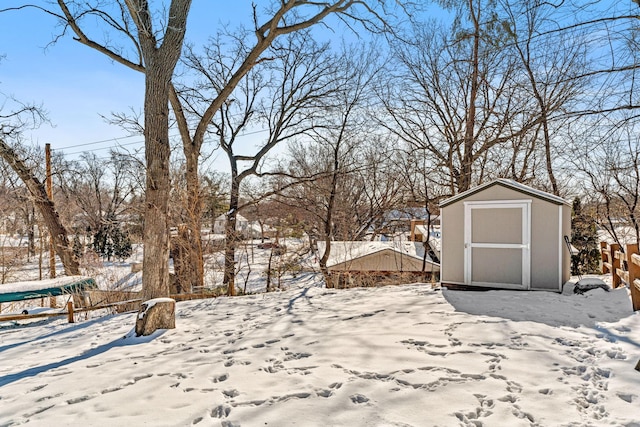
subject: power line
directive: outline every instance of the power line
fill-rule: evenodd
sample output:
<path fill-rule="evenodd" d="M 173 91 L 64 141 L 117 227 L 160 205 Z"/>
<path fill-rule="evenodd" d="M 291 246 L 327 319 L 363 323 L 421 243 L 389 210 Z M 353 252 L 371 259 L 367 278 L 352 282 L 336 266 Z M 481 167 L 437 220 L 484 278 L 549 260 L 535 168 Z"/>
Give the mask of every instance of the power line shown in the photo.
<path fill-rule="evenodd" d="M 81 147 L 86 146 L 101 144 L 107 142 L 112 142 L 112 141 L 116 142 L 121 139 L 126 139 L 135 137 L 139 137 L 141 135 L 129 135 L 129 136 L 114 138 L 103 140 L 85 143 L 69 146 L 61 148 L 54 150 L 61 150 L 65 149 Z"/>
<path fill-rule="evenodd" d="M 71 152 L 66 152 L 63 154 L 68 155 L 72 155 L 86 153 L 88 152 L 101 151 L 109 149 L 117 148 L 121 147 L 134 145 L 144 143 L 144 140 L 140 141 L 136 141 L 124 144 L 120 144 L 116 145 L 93 149 L 91 150 L 86 150 Z M 89 145 L 87 144 L 82 144 L 78 145 L 73 147 L 76 147 L 85 145 Z M 55 151 L 61 151 L 61 149 L 59 149 Z"/>
<path fill-rule="evenodd" d="M 121 137 L 73 145 L 61 148 L 52 148 L 51 151 L 62 151 L 71 148 L 90 146 L 100 144 L 107 142 L 115 142 L 118 144 L 93 149 L 68 152 L 64 152 L 65 155 L 73 155 L 92 152 L 99 151 L 104 151 L 104 150 L 144 143 L 144 140 L 121 144 L 116 142 L 122 139 L 126 139 L 134 137 L 139 137 L 139 135 L 131 135 L 129 136 Z M 268 132 L 268 129 L 255 130 L 257 131 L 246 132 L 238 135 L 240 137 L 248 136 L 266 132 Z M 180 134 L 170 135 L 170 138 L 178 137 Z"/>

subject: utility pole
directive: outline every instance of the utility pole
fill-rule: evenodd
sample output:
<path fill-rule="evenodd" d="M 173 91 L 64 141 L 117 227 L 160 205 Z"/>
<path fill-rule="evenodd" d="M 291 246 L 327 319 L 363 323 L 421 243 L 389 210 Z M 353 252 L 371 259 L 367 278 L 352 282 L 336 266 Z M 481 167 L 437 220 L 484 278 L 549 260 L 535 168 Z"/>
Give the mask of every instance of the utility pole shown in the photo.
<path fill-rule="evenodd" d="M 51 161 L 51 148 L 49 142 L 45 146 L 46 175 L 46 185 L 47 195 L 52 202 L 53 200 L 52 184 Z M 56 255 L 55 251 L 54 242 L 52 236 L 50 236 L 50 255 L 49 259 L 50 271 L 50 278 L 56 278 L 55 255 Z"/>

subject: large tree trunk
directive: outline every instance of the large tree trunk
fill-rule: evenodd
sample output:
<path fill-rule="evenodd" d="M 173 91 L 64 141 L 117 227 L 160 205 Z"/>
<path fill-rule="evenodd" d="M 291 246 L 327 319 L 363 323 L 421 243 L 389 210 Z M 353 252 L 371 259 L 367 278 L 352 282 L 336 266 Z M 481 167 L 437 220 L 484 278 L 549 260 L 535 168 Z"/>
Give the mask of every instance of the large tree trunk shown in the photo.
<path fill-rule="evenodd" d="M 73 253 L 73 249 L 69 242 L 67 230 L 63 225 L 52 201 L 47 195 L 44 184 L 39 180 L 19 157 L 15 151 L 6 144 L 4 140 L 0 139 L 0 155 L 11 167 L 25 184 L 33 198 L 34 202 L 41 214 L 44 222 L 52 237 L 56 252 L 62 262 L 66 275 L 78 275 L 80 274 L 78 261 Z"/>
<path fill-rule="evenodd" d="M 228 288 L 227 294 L 230 296 L 236 296 L 235 283 L 235 250 L 238 238 L 236 229 L 237 221 L 237 213 L 239 202 L 239 189 L 240 181 L 238 180 L 237 173 L 233 175 L 233 167 L 232 169 L 232 181 L 230 199 L 230 206 L 227 215 L 227 219 L 225 229 L 225 247 L 224 280 Z"/>
<path fill-rule="evenodd" d="M 190 231 L 188 243 L 188 253 L 189 265 L 185 270 L 184 282 L 188 283 L 192 287 L 198 287 L 200 288 L 204 286 L 204 266 L 201 233 L 202 205 L 198 168 L 199 150 L 186 153 L 186 176 L 187 186 L 188 220 L 187 225 Z"/>
<path fill-rule="evenodd" d="M 340 163 L 340 144 L 342 140 L 342 132 L 334 150 L 333 167 L 331 182 L 331 188 L 327 208 L 326 215 L 324 219 L 324 231 L 325 251 L 322 255 L 319 261 L 320 268 L 326 283 L 326 287 L 331 287 L 333 286 L 327 264 L 331 251 L 331 242 L 334 234 L 333 221 L 334 208 L 336 202 Z"/>
<path fill-rule="evenodd" d="M 184 263 L 179 273 L 176 269 L 177 284 L 184 289 L 191 289 L 204 286 L 204 270 L 203 249 L 201 236 L 202 206 L 202 200 L 200 191 L 199 160 L 202 141 L 201 133 L 192 137 L 189 131 L 189 126 L 176 89 L 171 85 L 169 99 L 176 118 L 177 125 L 183 144 L 183 151 L 186 161 L 186 169 L 185 173 L 187 197 L 186 208 L 186 222 L 189 232 L 184 234 L 178 241 L 180 245 Z"/>
<path fill-rule="evenodd" d="M 127 0 L 127 6 L 136 25 L 145 66 L 145 97 L 144 104 L 145 120 L 146 199 L 143 241 L 144 245 L 143 266 L 143 287 L 142 296 L 144 300 L 169 296 L 169 260 L 170 238 L 169 223 L 170 163 L 169 124 L 169 97 L 173 72 L 180 56 L 186 28 L 186 21 L 192 0 L 172 0 L 167 15 L 168 20 L 165 33 L 161 41 L 157 40 L 152 27 L 151 14 L 147 0 Z M 167 329 L 175 326 L 174 312 L 163 311 L 151 329 Z"/>
<path fill-rule="evenodd" d="M 169 238 L 168 203 L 170 191 L 169 167 L 170 161 L 170 150 L 168 128 L 169 109 L 168 104 L 168 84 L 172 73 L 165 70 L 159 70 L 160 66 L 147 68 L 145 83 L 145 147 L 146 169 L 146 198 L 144 232 L 143 281 L 143 300 L 169 296 Z M 156 54 L 153 60 L 162 61 Z"/>
<path fill-rule="evenodd" d="M 467 190 L 471 187 L 474 156 L 475 131 L 476 105 L 479 85 L 479 66 L 480 20 L 480 11 L 476 12 L 474 5 L 474 0 L 468 0 L 471 18 L 474 26 L 472 56 L 472 60 L 471 64 L 472 68 L 471 85 L 469 96 L 469 103 L 466 117 L 464 141 L 464 147 L 460 178 L 458 184 L 458 191 L 462 192 Z"/>

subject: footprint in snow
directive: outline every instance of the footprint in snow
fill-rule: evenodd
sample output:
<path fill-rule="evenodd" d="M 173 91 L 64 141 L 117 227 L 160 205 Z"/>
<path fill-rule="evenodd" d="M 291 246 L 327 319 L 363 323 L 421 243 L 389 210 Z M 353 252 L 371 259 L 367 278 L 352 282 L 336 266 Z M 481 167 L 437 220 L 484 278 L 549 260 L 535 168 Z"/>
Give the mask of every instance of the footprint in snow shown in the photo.
<path fill-rule="evenodd" d="M 45 406 L 37 409 L 33 412 L 29 413 L 23 415 L 23 417 L 28 419 L 29 418 L 36 415 L 40 414 L 56 406 L 54 403 L 53 405 Z M 9 424 L 7 425 L 11 425 L 13 424 Z"/>
<path fill-rule="evenodd" d="M 509 394 L 507 395 L 497 399 L 498 400 L 502 402 L 514 403 L 517 401 L 517 397 L 516 396 L 512 394 Z"/>
<path fill-rule="evenodd" d="M 507 381 L 507 391 L 514 393 L 521 393 L 522 391 L 522 386 L 516 382 L 512 381 Z"/>
<path fill-rule="evenodd" d="M 155 374 L 145 374 L 143 375 L 137 376 L 133 378 L 134 383 L 135 382 L 139 382 L 138 381 L 152 377 Z"/>
<path fill-rule="evenodd" d="M 285 355 L 284 361 L 296 360 L 304 358 L 307 358 L 312 356 L 312 354 L 304 352 L 302 353 L 286 352 Z"/>
<path fill-rule="evenodd" d="M 214 408 L 211 412 L 211 417 L 216 418 L 224 418 L 228 417 L 231 411 L 231 407 L 230 407 L 226 405 L 218 405 L 218 406 Z"/>
<path fill-rule="evenodd" d="M 606 350 L 606 354 L 610 359 L 619 360 L 626 360 L 627 356 L 626 356 L 625 352 L 618 348 L 610 350 Z"/>
<path fill-rule="evenodd" d="M 230 376 L 226 373 L 214 377 L 212 378 L 212 382 L 215 383 L 226 381 L 229 377 Z"/>
<path fill-rule="evenodd" d="M 93 398 L 92 396 L 84 395 L 86 396 L 77 397 L 79 398 L 70 399 L 66 401 L 69 405 L 83 402 L 89 400 Z"/>
<path fill-rule="evenodd" d="M 240 393 L 239 391 L 235 389 L 230 389 L 232 390 L 226 390 L 222 391 L 223 395 L 224 395 L 227 397 L 232 398 L 237 397 Z"/>
<path fill-rule="evenodd" d="M 349 397 L 351 398 L 352 403 L 356 404 L 360 404 L 369 402 L 369 398 L 361 394 L 355 394 Z"/>
<path fill-rule="evenodd" d="M 629 393 L 617 393 L 617 396 L 624 401 L 628 403 L 633 403 L 634 400 L 637 399 L 637 395 Z"/>
<path fill-rule="evenodd" d="M 123 388 L 119 386 L 118 387 L 114 387 L 105 389 L 101 391 L 101 394 L 105 394 L 121 390 Z"/>
<path fill-rule="evenodd" d="M 277 400 L 281 402 L 286 401 L 292 399 L 305 399 L 311 397 L 311 393 L 305 392 L 300 392 L 298 393 L 294 393 L 282 396 Z"/>
<path fill-rule="evenodd" d="M 333 395 L 333 391 L 329 389 L 320 389 L 316 390 L 316 396 L 327 398 Z"/>

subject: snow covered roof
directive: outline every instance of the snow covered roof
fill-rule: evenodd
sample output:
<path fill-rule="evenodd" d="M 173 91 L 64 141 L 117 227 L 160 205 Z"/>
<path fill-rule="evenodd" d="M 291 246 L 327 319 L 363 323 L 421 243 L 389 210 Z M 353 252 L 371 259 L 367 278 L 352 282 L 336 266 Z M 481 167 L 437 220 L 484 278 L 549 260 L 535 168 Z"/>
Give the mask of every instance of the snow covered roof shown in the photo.
<path fill-rule="evenodd" d="M 386 220 L 390 221 L 397 220 L 425 219 L 428 218 L 428 213 L 426 209 L 422 207 L 404 207 L 406 208 L 397 209 L 386 212 L 385 215 Z"/>
<path fill-rule="evenodd" d="M 331 250 L 327 265 L 329 267 L 377 253 L 383 251 L 390 250 L 409 257 L 415 258 L 421 261 L 424 255 L 424 248 L 421 242 L 417 242 L 405 241 L 401 242 L 395 241 L 331 241 Z M 325 247 L 325 242 L 318 242 L 318 249 L 320 253 L 324 253 Z"/>
<path fill-rule="evenodd" d="M 477 193 L 495 185 L 499 185 L 527 195 L 541 199 L 557 205 L 563 204 L 571 206 L 570 202 L 562 198 L 546 192 L 536 189 L 509 179 L 500 178 L 495 180 L 478 186 L 444 200 L 440 204 L 440 208 L 445 207 L 469 196 Z"/>
<path fill-rule="evenodd" d="M 247 218 L 238 213 L 236 216 L 236 222 L 239 223 L 244 223 L 248 222 Z M 227 220 L 227 216 L 226 214 L 222 214 L 217 217 L 216 217 L 214 221 L 219 222 L 223 222 Z"/>

